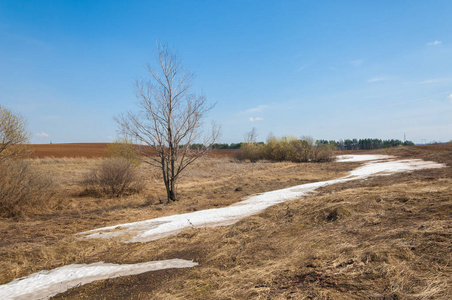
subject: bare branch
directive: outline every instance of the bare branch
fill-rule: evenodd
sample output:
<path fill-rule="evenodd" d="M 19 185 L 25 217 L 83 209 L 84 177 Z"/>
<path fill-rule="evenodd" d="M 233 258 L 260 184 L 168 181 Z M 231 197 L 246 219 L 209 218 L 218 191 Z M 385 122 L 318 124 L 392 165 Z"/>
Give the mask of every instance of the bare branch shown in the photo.
<path fill-rule="evenodd" d="M 27 130 L 26 121 L 19 115 L 14 114 L 9 110 L 5 108 L 0 105 L 0 163 L 8 159 L 24 156 L 28 154 L 29 150 L 26 144 L 28 144 L 30 136 L 29 132 Z"/>
<path fill-rule="evenodd" d="M 171 52 L 166 44 L 158 43 L 157 48 L 158 52 L 156 56 L 156 67 L 150 64 L 146 64 L 149 77 L 149 81 L 136 81 L 136 94 L 139 101 L 140 110 L 138 114 L 127 113 L 116 118 L 120 133 L 137 142 L 139 151 L 143 156 L 143 161 L 150 165 L 159 167 L 162 172 L 163 181 L 167 190 L 168 200 L 176 201 L 176 182 L 182 171 L 203 155 L 218 138 L 219 127 L 213 127 L 211 135 L 204 141 L 208 143 L 205 149 L 194 150 L 189 147 L 201 137 L 204 119 L 213 106 L 209 105 L 205 97 L 190 93 L 191 83 L 194 76 L 191 72 L 184 70 L 177 55 Z"/>

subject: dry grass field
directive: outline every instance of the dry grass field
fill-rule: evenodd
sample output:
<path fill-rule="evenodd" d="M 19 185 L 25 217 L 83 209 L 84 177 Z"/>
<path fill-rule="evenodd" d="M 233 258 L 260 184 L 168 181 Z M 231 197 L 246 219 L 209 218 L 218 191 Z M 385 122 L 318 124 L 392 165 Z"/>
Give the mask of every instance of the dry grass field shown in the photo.
<path fill-rule="evenodd" d="M 88 171 L 100 163 L 99 156 L 78 153 L 61 159 L 57 151 L 45 158 L 33 158 L 33 164 L 54 176 L 60 185 L 59 193 L 49 207 L 30 216 L 14 219 L 0 218 L 0 284 L 45 269 L 51 269 L 68 264 L 97 262 L 130 263 L 176 258 L 194 260 L 200 264 L 196 268 L 165 270 L 99 281 L 72 289 L 53 298 L 58 299 L 450 299 L 452 271 L 452 148 L 451 144 L 444 146 L 397 148 L 378 152 L 407 157 L 421 158 L 447 164 L 448 168 L 427 170 L 378 177 L 325 187 L 314 195 L 274 206 L 259 214 L 241 221 L 232 226 L 186 230 L 174 236 L 147 243 L 122 244 L 115 240 L 82 240 L 75 237 L 75 233 L 104 226 L 229 205 L 249 195 L 305 183 L 342 177 L 361 163 L 247 163 L 234 161 L 228 153 L 204 158 L 182 178 L 179 187 L 181 201 L 170 204 L 159 204 L 165 196 L 157 170 L 151 171 L 141 164 L 140 169 L 146 179 L 146 187 L 143 193 L 122 198 L 103 198 L 86 195 L 79 183 Z"/>

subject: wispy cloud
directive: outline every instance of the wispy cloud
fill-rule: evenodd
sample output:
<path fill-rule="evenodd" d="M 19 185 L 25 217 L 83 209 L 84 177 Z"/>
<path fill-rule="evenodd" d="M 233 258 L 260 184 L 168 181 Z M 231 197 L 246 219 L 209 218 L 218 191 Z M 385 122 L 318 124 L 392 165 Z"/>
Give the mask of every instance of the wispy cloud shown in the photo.
<path fill-rule="evenodd" d="M 362 65 L 364 61 L 363 59 L 359 59 L 355 60 L 349 61 L 349 63 L 356 67 L 358 67 Z"/>
<path fill-rule="evenodd" d="M 244 111 L 242 112 L 244 113 L 248 113 L 246 114 L 253 113 L 262 112 L 262 111 L 270 109 L 272 107 L 269 105 L 260 105 L 246 110 Z"/>
<path fill-rule="evenodd" d="M 429 42 L 425 45 L 429 46 L 433 46 L 440 45 L 443 43 L 441 41 L 435 40 L 436 41 Z"/>
<path fill-rule="evenodd" d="M 309 67 L 314 64 L 315 64 L 315 61 L 309 61 L 311 62 L 307 62 L 301 65 L 297 70 L 297 72 L 303 71 L 305 69 Z"/>
<path fill-rule="evenodd" d="M 451 104 L 452 104 L 452 94 L 451 94 L 446 98 L 448 98 Z"/>
<path fill-rule="evenodd" d="M 452 82 L 452 77 L 445 77 L 441 78 L 436 78 L 425 80 L 418 83 L 420 84 L 430 84 L 443 83 L 447 83 Z"/>
<path fill-rule="evenodd" d="M 251 117 L 248 119 L 252 122 L 264 120 L 264 119 L 260 117 L 256 117 L 256 118 Z"/>
<path fill-rule="evenodd" d="M 39 132 L 41 133 L 36 133 L 35 136 L 38 137 L 49 137 L 50 135 L 49 134 L 44 132 Z"/>
<path fill-rule="evenodd" d="M 379 77 L 374 77 L 370 79 L 367 80 L 368 83 L 374 83 L 383 81 L 387 81 L 393 79 L 390 77 L 383 76 Z"/>

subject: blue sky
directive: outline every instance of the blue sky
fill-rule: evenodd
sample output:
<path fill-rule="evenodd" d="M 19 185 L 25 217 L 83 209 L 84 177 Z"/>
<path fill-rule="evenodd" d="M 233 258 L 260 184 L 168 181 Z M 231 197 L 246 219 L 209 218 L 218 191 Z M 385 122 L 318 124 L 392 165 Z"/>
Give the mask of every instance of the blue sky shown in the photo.
<path fill-rule="evenodd" d="M 164 42 L 179 53 L 184 66 L 196 73 L 193 90 L 205 94 L 209 101 L 217 104 L 208 116 L 222 125 L 221 143 L 242 142 L 244 133 L 256 127 L 259 140 L 265 140 L 270 133 L 276 135 L 311 136 L 318 139 L 375 138 L 406 138 L 417 143 L 452 140 L 452 1 L 245 1 L 45 1 L 0 0 L 0 104 L 23 115 L 28 121 L 33 143 L 108 142 L 115 138 L 117 126 L 113 118 L 123 112 L 137 110 L 134 80 L 146 78 L 145 63 L 153 60 L 157 40 Z"/>

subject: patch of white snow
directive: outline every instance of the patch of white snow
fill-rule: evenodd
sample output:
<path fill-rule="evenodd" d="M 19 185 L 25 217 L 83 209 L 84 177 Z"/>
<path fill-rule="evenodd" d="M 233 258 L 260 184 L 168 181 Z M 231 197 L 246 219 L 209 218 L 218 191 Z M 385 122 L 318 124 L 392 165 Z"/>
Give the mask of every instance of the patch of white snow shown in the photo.
<path fill-rule="evenodd" d="M 196 262 L 180 259 L 172 259 L 170 260 L 156 261 L 133 264 L 115 264 L 99 262 L 91 264 L 74 264 L 61 267 L 48 271 L 41 271 L 22 278 L 16 279 L 7 284 L 0 285 L 0 299 L 7 300 L 24 300 L 47 299 L 50 297 L 74 287 L 86 284 L 98 280 L 138 274 L 153 271 L 172 268 L 188 268 L 196 266 Z"/>
<path fill-rule="evenodd" d="M 364 179 L 373 175 L 385 175 L 402 172 L 431 168 L 442 168 L 446 165 L 416 159 L 404 160 L 394 160 L 391 156 L 379 155 L 349 155 L 340 157 L 339 161 L 362 161 L 373 160 L 350 172 L 348 176 L 331 180 L 306 184 L 264 193 L 252 196 L 245 200 L 224 208 L 212 209 L 183 214 L 164 217 L 138 222 L 124 224 L 101 228 L 81 233 L 86 238 L 100 238 L 123 237 L 127 243 L 150 241 L 178 233 L 185 228 L 230 225 L 244 218 L 258 213 L 273 205 L 307 195 L 324 186 L 360 179 Z M 106 264 L 101 262 L 87 265 L 81 264 L 70 265 L 47 271 L 42 271 L 23 278 L 16 279 L 9 283 L 0 286 L 0 299 L 45 299 L 73 287 L 98 280 L 142 273 L 157 270 L 171 268 L 184 268 L 196 266 L 195 262 L 178 259 L 171 260 L 119 265 L 113 264 Z"/>
<path fill-rule="evenodd" d="M 376 160 L 389 159 L 394 158 L 394 156 L 384 155 L 342 155 L 336 157 L 336 162 L 354 162 L 367 161 Z"/>
<path fill-rule="evenodd" d="M 374 159 L 379 160 L 369 162 L 354 170 L 347 176 L 342 178 L 325 181 L 306 184 L 260 194 L 252 196 L 245 200 L 224 208 L 211 209 L 182 214 L 163 217 L 137 222 L 118 225 L 96 229 L 80 233 L 86 238 L 99 238 L 124 237 L 126 243 L 145 242 L 155 240 L 175 234 L 187 228 L 193 227 L 194 228 L 209 227 L 231 225 L 244 218 L 258 213 L 273 205 L 290 200 L 306 196 L 321 187 L 333 184 L 346 182 L 352 180 L 363 179 L 373 175 L 385 175 L 400 172 L 405 172 L 422 169 L 431 168 L 440 168 L 445 166 L 434 162 L 429 162 L 416 159 L 408 160 L 388 160 L 389 156 L 379 155 L 370 157 L 365 154 L 363 159 L 355 156 L 343 161 L 362 161 Z M 119 226 L 119 230 L 111 231 Z"/>

